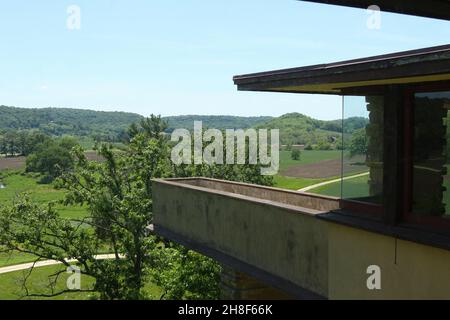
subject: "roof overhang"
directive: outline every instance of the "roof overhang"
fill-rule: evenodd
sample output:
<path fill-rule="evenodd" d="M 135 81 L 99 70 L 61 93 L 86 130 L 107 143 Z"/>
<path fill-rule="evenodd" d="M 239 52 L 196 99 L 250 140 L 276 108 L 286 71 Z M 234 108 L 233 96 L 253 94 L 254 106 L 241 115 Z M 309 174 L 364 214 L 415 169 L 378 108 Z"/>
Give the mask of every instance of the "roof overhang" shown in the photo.
<path fill-rule="evenodd" d="M 376 5 L 380 7 L 381 11 L 404 14 L 441 19 L 450 20 L 450 0 L 300 0 L 303 1 L 336 5 L 360 8 L 364 8 L 365 9 L 372 5 Z"/>
<path fill-rule="evenodd" d="M 315 65 L 297 68 L 277 70 L 273 71 L 235 76 L 233 79 L 239 90 L 251 91 L 286 92 L 332 94 L 342 94 L 348 89 L 361 87 L 382 86 L 394 84 L 407 84 L 442 81 L 450 81 L 450 45 L 441 46 L 358 59 L 327 64 Z"/>

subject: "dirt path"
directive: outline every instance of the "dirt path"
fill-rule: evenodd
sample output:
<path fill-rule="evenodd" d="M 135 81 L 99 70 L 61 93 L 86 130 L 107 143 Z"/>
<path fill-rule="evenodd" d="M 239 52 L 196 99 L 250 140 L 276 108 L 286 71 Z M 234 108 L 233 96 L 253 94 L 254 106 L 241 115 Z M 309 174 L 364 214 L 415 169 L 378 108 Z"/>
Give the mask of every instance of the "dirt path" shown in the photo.
<path fill-rule="evenodd" d="M 301 192 L 305 192 L 319 187 L 334 183 L 339 182 L 342 180 L 347 180 L 364 176 L 369 175 L 369 172 L 365 172 L 365 173 L 358 174 L 342 178 L 343 179 L 340 178 L 328 181 L 323 182 L 313 185 L 297 190 L 297 191 Z"/>
<path fill-rule="evenodd" d="M 33 262 L 29 263 L 26 263 L 15 265 L 0 268 L 0 274 L 1 274 L 18 271 L 25 270 L 29 269 L 33 267 Z M 40 261 L 34 264 L 34 267 L 43 267 L 55 265 L 62 264 L 61 262 L 53 260 L 46 260 L 44 261 Z M 94 257 L 97 260 L 115 259 L 115 254 L 101 254 Z M 69 263 L 76 262 L 76 260 L 72 259 L 70 259 L 66 261 Z"/>

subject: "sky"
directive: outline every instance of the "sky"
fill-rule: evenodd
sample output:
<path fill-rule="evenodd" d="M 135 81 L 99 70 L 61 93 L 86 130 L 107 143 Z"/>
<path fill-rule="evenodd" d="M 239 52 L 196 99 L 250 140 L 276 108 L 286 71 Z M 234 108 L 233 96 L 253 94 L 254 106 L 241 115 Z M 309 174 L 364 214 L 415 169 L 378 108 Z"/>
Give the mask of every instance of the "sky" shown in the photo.
<path fill-rule="evenodd" d="M 135 112 L 146 116 L 152 113 L 165 116 L 192 114 L 255 116 L 265 115 L 276 116 L 291 112 L 300 112 L 319 119 L 338 119 L 341 115 L 341 97 L 335 96 L 276 93 L 238 92 L 232 81 L 234 75 L 344 60 L 450 43 L 450 22 L 381 12 L 380 30 L 367 28 L 367 19 L 371 17 L 366 10 L 324 5 L 292 0 L 128 0 L 43 0 L 39 1 L 19 0 L 12 1 L 0 0 L 0 105 L 23 107 L 69 107 L 98 110 Z M 80 9 L 80 29 L 73 28 L 73 11 L 67 12 L 71 4 Z"/>

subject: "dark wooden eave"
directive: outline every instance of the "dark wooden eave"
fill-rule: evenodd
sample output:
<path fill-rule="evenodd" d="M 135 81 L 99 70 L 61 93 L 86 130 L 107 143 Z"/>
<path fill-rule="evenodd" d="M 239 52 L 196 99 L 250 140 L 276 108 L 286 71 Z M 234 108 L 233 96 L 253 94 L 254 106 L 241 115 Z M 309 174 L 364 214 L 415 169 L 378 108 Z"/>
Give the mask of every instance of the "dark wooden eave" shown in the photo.
<path fill-rule="evenodd" d="M 286 92 L 332 94 L 341 94 L 346 90 L 350 88 L 388 85 L 393 84 L 405 84 L 429 82 L 444 81 L 450 80 L 450 45 L 439 46 L 390 54 L 326 64 L 279 70 L 235 76 L 233 79 L 239 90 L 250 91 Z"/>
<path fill-rule="evenodd" d="M 372 5 L 378 5 L 382 11 L 426 17 L 446 20 L 450 20 L 450 0 L 300 0 L 303 1 L 336 5 L 360 8 L 367 8 Z"/>

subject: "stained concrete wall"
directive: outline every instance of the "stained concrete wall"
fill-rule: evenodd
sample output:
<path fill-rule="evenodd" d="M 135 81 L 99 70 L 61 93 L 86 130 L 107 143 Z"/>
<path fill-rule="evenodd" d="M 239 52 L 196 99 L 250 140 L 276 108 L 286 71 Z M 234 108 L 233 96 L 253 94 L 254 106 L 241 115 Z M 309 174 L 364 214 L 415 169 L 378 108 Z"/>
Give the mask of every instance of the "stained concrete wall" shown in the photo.
<path fill-rule="evenodd" d="M 281 291 L 269 286 L 254 278 L 227 266 L 222 265 L 221 280 L 221 299 L 226 300 L 263 300 L 267 299 L 276 300 L 290 300 L 294 298 L 282 291 Z"/>
<path fill-rule="evenodd" d="M 233 194 L 255 198 L 260 200 L 271 201 L 285 205 L 289 205 L 322 211 L 329 211 L 337 208 L 339 204 L 338 198 L 297 192 L 288 190 L 263 186 L 252 184 L 228 181 L 206 178 L 185 178 L 181 179 L 172 179 L 168 181 L 195 186 L 206 189 L 209 191 L 224 192 L 228 194 Z"/>
<path fill-rule="evenodd" d="M 324 296 L 328 295 L 328 256 L 327 223 L 313 217 L 322 211 L 254 198 L 237 194 L 214 190 L 205 190 L 199 187 L 186 184 L 182 187 L 172 184 L 154 182 L 154 220 L 155 228 L 161 226 L 186 239 L 198 242 L 206 247 L 211 248 L 290 281 L 303 288 Z M 338 202 L 334 201 L 336 207 Z"/>

